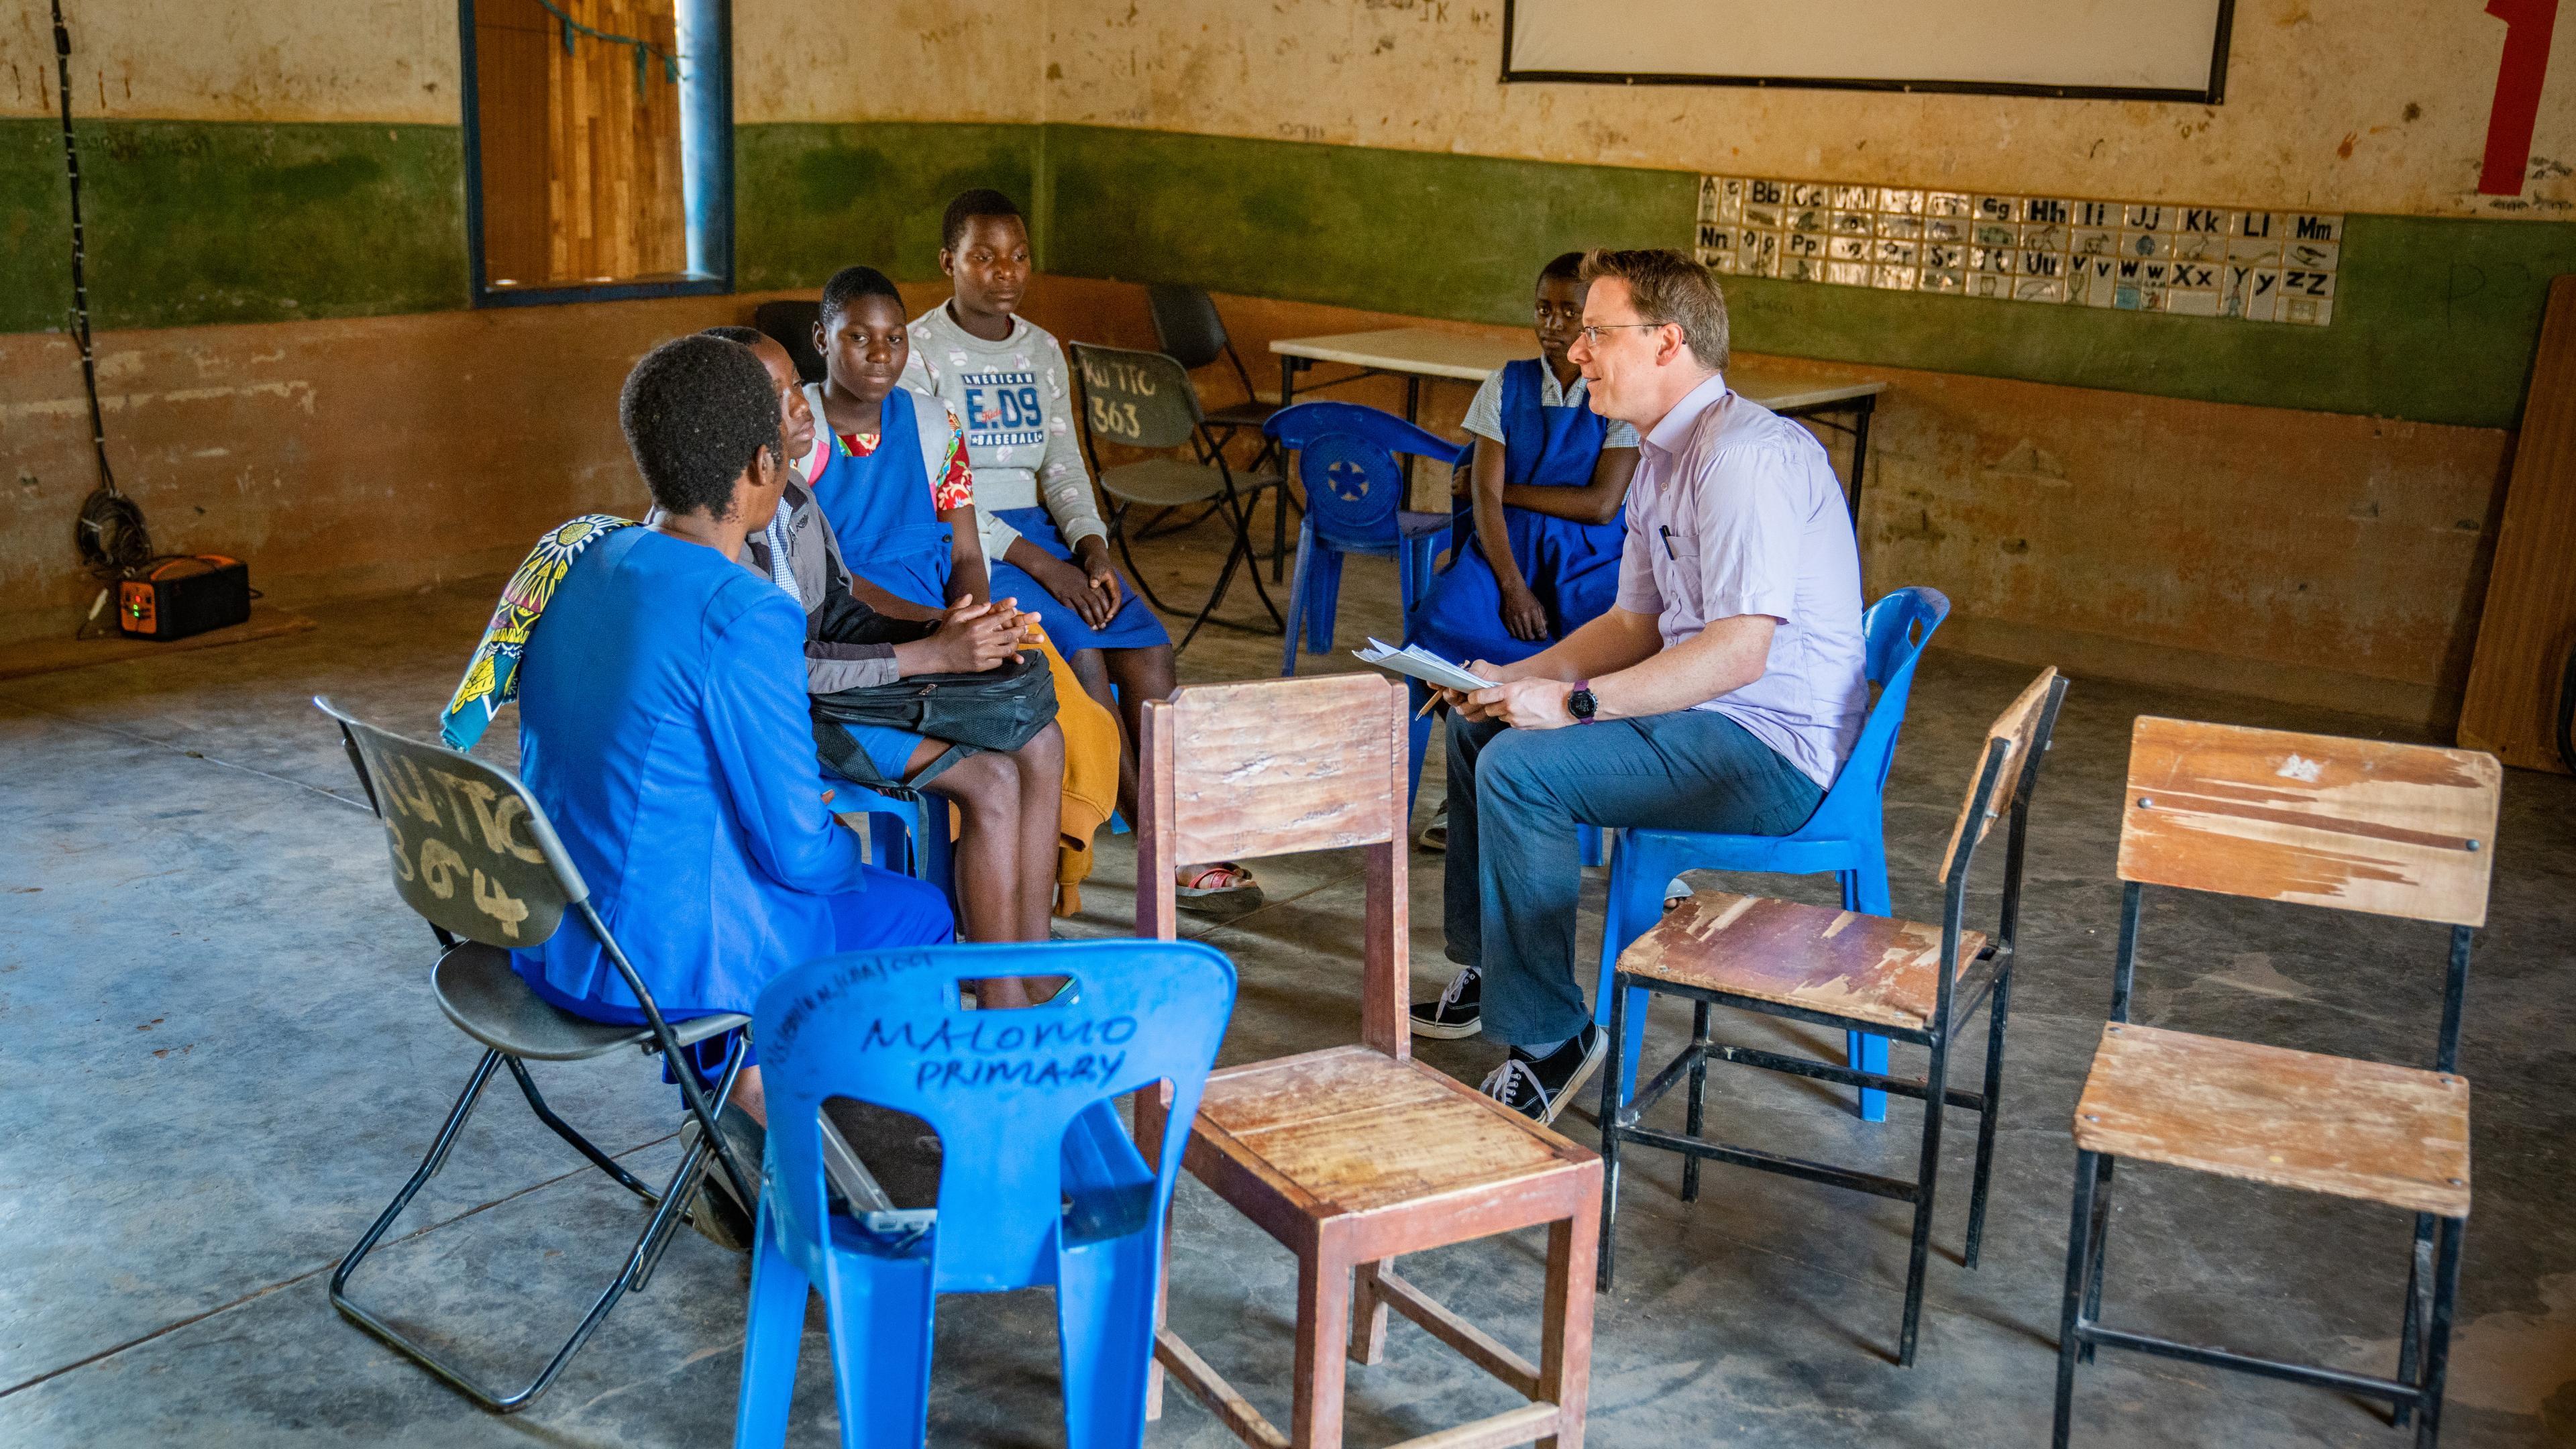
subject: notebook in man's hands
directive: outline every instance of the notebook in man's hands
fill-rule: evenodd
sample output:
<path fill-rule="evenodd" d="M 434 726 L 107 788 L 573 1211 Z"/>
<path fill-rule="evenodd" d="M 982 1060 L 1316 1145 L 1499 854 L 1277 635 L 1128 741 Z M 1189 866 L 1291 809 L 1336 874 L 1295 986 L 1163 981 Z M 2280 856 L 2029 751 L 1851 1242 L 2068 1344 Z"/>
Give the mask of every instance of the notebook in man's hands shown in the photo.
<path fill-rule="evenodd" d="M 1495 682 L 1472 674 L 1459 665 L 1417 645 L 1393 646 L 1371 637 L 1368 641 L 1370 649 L 1352 651 L 1355 658 L 1374 667 L 1447 689 L 1470 692 L 1493 687 Z"/>

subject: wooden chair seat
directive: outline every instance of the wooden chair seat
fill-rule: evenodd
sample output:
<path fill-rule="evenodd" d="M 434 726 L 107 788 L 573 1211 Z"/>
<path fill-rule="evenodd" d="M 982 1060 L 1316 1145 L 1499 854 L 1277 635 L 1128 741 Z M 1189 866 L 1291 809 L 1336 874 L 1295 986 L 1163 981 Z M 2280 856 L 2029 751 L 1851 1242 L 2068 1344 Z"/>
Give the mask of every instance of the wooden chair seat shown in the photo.
<path fill-rule="evenodd" d="M 1703 890 L 1674 909 L 1619 957 L 1618 970 L 1677 985 L 1724 992 L 1865 1022 L 1920 1031 L 1938 1010 L 1937 962 L 1941 948 L 1942 926 L 1867 915 L 1835 908 Z M 1963 929 L 1953 983 L 1986 948 L 1986 933 Z"/>
<path fill-rule="evenodd" d="M 2469 1082 L 2456 1075 L 2122 1023 L 2106 1025 L 2075 1116 L 2074 1139 L 2080 1149 L 2457 1218 L 2470 1209 Z"/>
<path fill-rule="evenodd" d="M 1267 1224 L 1278 1214 L 1260 1209 L 1264 1203 L 1287 1210 L 1281 1221 L 1311 1222 L 1358 1213 L 1390 1219 L 1373 1227 L 1371 1257 L 1459 1240 L 1453 1193 L 1511 1187 L 1529 1224 L 1564 1217 L 1575 1195 L 1597 1190 L 1597 1162 L 1589 1151 L 1430 1067 L 1354 1044 L 1212 1073 L 1202 1104 L 1191 1168 L 1231 1202 Z M 1402 1209 L 1428 1204 L 1438 1210 L 1432 1244 L 1376 1240 L 1406 1237 Z M 1559 1177 L 1563 1192 L 1533 1191 L 1531 1179 Z M 1507 1230 L 1499 1221 L 1482 1232 Z"/>

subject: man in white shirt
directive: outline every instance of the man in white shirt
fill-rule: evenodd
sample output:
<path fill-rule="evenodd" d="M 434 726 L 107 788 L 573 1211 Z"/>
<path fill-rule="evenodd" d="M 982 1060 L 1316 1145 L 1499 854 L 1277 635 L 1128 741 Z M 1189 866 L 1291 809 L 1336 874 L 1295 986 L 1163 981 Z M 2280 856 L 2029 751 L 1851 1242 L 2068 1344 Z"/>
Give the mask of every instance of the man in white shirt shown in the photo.
<path fill-rule="evenodd" d="M 1465 968 L 1439 1000 L 1414 1007 L 1416 1024 L 1455 1037 L 1476 1028 L 1511 1047 L 1484 1090 L 1531 1117 L 1551 1122 L 1598 1065 L 1605 1047 L 1574 969 L 1579 824 L 1785 835 L 1808 819 L 1857 739 L 1868 704 L 1856 544 L 1838 481 L 1813 435 L 1726 388 L 1727 321 L 1723 297 L 1708 271 L 1676 252 L 1654 250 L 1589 253 L 1583 329 L 1571 348 L 1598 412 L 1636 427 L 1642 455 L 1627 501 L 1618 600 L 1611 610 L 1547 650 L 1513 665 L 1471 664 L 1497 687 L 1450 697 L 1446 953 Z"/>

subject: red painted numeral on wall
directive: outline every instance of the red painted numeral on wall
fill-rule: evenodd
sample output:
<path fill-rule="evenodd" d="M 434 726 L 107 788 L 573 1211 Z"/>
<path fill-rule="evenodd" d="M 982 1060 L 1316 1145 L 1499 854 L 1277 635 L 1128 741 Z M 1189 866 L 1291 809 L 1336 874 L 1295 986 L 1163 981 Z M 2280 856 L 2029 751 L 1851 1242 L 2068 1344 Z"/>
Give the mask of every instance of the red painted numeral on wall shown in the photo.
<path fill-rule="evenodd" d="M 2488 0 L 2485 12 L 2508 23 L 2478 188 L 2482 195 L 2520 196 L 2547 69 L 2558 0 Z"/>

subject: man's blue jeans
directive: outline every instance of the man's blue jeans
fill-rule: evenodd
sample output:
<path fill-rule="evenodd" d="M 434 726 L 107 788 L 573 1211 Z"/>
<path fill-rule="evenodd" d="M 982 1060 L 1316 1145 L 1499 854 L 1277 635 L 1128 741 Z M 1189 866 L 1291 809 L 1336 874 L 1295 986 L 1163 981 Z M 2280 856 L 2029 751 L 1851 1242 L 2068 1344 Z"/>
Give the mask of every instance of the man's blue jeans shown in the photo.
<path fill-rule="evenodd" d="M 1445 947 L 1451 961 L 1481 967 L 1482 1035 L 1503 1044 L 1542 1045 L 1575 1037 L 1592 1018 L 1574 964 L 1580 865 L 1576 823 L 1748 834 L 1788 834 L 1806 821 L 1823 797 L 1821 787 L 1730 718 L 1712 710 L 1689 710 L 1533 732 L 1451 715 L 1447 736 L 1449 836 L 1445 878 Z"/>

